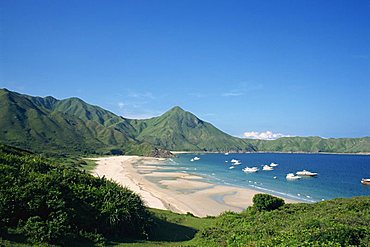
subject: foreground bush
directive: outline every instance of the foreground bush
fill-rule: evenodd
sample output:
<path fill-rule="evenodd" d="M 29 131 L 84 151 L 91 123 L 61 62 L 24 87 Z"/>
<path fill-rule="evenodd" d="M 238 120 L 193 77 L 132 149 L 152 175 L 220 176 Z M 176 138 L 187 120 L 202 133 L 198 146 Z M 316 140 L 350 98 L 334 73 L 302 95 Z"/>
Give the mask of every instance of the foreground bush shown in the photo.
<path fill-rule="evenodd" d="M 277 209 L 285 204 L 284 200 L 280 198 L 278 198 L 268 194 L 256 194 L 253 198 L 254 207 L 258 210 L 261 211 L 269 211 Z"/>
<path fill-rule="evenodd" d="M 67 245 L 68 241 L 79 240 L 101 241 L 103 237 L 112 236 L 141 238 L 146 236 L 150 220 L 150 216 L 145 207 L 140 197 L 131 191 L 103 178 L 96 178 L 77 169 L 60 165 L 49 164 L 47 160 L 30 154 L 20 154 L 0 149 L 0 237 L 11 230 L 23 235 L 32 243 L 39 243 L 43 242 L 57 244 Z"/>
<path fill-rule="evenodd" d="M 287 204 L 275 210 L 269 211 L 258 211 L 255 206 L 249 208 L 240 214 L 234 213 L 226 213 L 217 218 L 215 226 L 203 230 L 198 233 L 193 242 L 200 246 L 311 246 L 370 246 L 370 197 L 358 197 L 347 199 L 338 199 L 312 204 Z"/>

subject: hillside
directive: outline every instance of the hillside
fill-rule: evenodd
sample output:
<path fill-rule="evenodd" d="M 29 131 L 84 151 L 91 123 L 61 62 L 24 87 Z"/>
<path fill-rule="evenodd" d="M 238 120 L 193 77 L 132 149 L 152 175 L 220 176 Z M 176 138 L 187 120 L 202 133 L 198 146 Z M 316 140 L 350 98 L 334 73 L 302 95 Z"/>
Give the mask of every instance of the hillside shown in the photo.
<path fill-rule="evenodd" d="M 104 152 L 111 149 L 140 150 L 148 147 L 148 144 L 142 144 L 131 138 L 125 129 L 124 120 L 114 114 L 97 107 L 92 106 L 80 100 L 74 99 L 75 98 L 59 101 L 51 97 L 41 98 L 24 95 L 6 90 L 0 90 L 0 142 L 34 151 L 40 151 L 54 153 L 87 153 Z M 117 124 L 110 124 L 115 121 Z"/>
<path fill-rule="evenodd" d="M 193 151 L 244 152 L 264 151 L 271 152 L 332 152 L 349 153 L 370 152 L 370 137 L 358 138 L 350 138 L 326 139 L 318 137 L 287 137 L 269 141 L 245 139 L 234 137 L 223 132 L 211 124 L 200 119 L 191 113 L 176 106 L 160 116 L 142 120 L 128 119 L 117 115 L 98 106 L 91 105 L 78 98 L 71 98 L 60 100 L 50 97 L 35 97 L 21 94 L 4 89 L 0 89 L 0 142 L 30 150 L 62 155 L 67 154 L 106 154 L 104 153 L 168 156 L 163 150 Z"/>
<path fill-rule="evenodd" d="M 2 239 L 17 239 L 34 246 L 39 243 L 46 243 L 65 246 L 74 246 L 79 242 L 91 245 L 98 242 L 103 243 L 106 237 L 119 236 L 123 238 L 145 238 L 149 232 L 152 218 L 140 197 L 128 189 L 123 187 L 104 178 L 97 178 L 74 167 L 57 164 L 39 156 L 16 148 L 0 145 L 0 245 L 4 246 Z"/>
<path fill-rule="evenodd" d="M 246 141 L 229 135 L 219 130 L 211 124 L 201 120 L 191 113 L 183 110 L 183 109 L 177 106 L 160 116 L 145 120 L 131 120 L 130 124 L 137 129 L 137 134 L 136 139 L 140 141 L 146 141 L 160 147 L 163 147 L 170 150 L 176 150 L 191 151 L 195 150 L 210 151 L 254 151 L 252 147 L 248 145 Z"/>
<path fill-rule="evenodd" d="M 319 137 L 284 137 L 276 140 L 272 140 L 266 141 L 256 140 L 252 141 L 253 145 L 257 151 L 288 152 L 309 152 L 316 153 L 320 152 L 337 153 L 353 153 L 370 152 L 370 137 L 356 138 L 332 138 L 326 139 Z"/>
<path fill-rule="evenodd" d="M 218 217 L 214 226 L 199 232 L 194 240 L 194 246 L 369 246 L 370 242 L 370 197 L 357 197 L 349 199 L 338 199 L 312 204 L 288 204 L 278 209 L 271 211 L 259 211 L 254 207 L 250 207 L 240 214 L 234 213 L 226 213 Z"/>

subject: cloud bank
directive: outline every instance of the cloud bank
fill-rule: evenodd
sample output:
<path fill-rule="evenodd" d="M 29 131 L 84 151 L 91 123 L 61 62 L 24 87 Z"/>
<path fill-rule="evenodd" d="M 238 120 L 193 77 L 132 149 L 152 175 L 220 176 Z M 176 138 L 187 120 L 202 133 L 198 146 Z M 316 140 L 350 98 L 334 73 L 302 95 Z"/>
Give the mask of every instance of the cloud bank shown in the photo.
<path fill-rule="evenodd" d="M 246 132 L 242 135 L 246 138 L 254 139 L 265 140 L 274 140 L 283 137 L 291 137 L 291 135 L 287 135 L 279 133 L 273 133 L 272 131 L 260 132 L 250 131 L 252 132 Z"/>

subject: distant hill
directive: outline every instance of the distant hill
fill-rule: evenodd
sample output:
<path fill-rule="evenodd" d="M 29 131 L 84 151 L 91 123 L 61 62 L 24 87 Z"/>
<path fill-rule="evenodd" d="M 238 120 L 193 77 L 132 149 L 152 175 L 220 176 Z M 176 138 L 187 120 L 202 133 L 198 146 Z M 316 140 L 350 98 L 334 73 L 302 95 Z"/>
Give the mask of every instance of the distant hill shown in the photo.
<path fill-rule="evenodd" d="M 223 132 L 207 122 L 201 120 L 191 113 L 183 110 L 179 107 L 175 107 L 158 117 L 143 120 L 127 119 L 117 115 L 98 106 L 91 105 L 78 98 L 71 98 L 60 100 L 50 97 L 35 97 L 17 93 L 4 89 L 0 89 L 0 142 L 6 144 L 30 150 L 62 154 L 74 153 L 81 154 L 101 153 L 156 155 L 169 155 L 159 150 L 163 149 L 185 151 L 252 152 L 256 151 L 283 152 L 340 152 L 344 153 L 359 152 L 370 152 L 370 137 L 358 138 L 325 139 L 318 137 L 288 137 L 270 141 L 245 139 L 234 137 Z"/>
<path fill-rule="evenodd" d="M 264 140 L 255 140 L 253 144 L 257 151 L 287 152 L 306 152 L 317 153 L 321 152 L 336 153 L 353 153 L 370 152 L 370 137 L 356 138 L 331 138 L 327 139 L 319 137 L 284 137 L 276 140 L 272 140 L 268 141 Z"/>

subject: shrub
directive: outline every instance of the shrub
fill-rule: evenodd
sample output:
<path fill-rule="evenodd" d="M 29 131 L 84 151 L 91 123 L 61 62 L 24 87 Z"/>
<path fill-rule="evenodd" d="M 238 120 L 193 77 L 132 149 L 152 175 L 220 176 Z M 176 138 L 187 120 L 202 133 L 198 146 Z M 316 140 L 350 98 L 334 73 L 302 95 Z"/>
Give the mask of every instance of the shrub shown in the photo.
<path fill-rule="evenodd" d="M 97 178 L 76 168 L 54 164 L 50 164 L 49 160 L 34 155 L 5 153 L 0 151 L 0 239 L 7 232 L 15 230 L 20 233 L 33 243 L 46 243 L 68 245 L 67 241 L 87 239 L 96 243 L 101 243 L 102 237 L 117 236 L 123 238 L 146 237 L 151 217 L 140 197 L 131 191 L 103 178 Z"/>
<path fill-rule="evenodd" d="M 254 207 L 259 211 L 269 211 L 277 209 L 282 206 L 283 206 L 285 202 L 284 201 L 283 199 L 272 196 L 268 194 L 256 194 L 253 198 Z"/>

